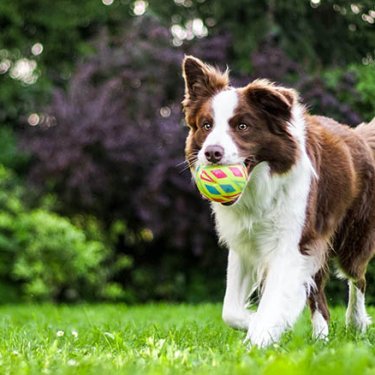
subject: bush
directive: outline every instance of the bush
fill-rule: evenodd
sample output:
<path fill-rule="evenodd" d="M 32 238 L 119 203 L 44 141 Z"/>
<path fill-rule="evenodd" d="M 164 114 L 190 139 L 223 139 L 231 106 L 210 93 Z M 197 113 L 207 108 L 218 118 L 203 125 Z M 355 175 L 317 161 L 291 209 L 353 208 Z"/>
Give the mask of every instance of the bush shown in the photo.
<path fill-rule="evenodd" d="M 77 299 L 84 290 L 85 296 L 100 296 L 100 291 L 95 289 L 105 283 L 105 269 L 102 264 L 108 256 L 108 250 L 101 242 L 88 240 L 83 231 L 76 227 L 67 219 L 50 212 L 41 209 L 37 209 L 20 215 L 17 219 L 14 229 L 14 237 L 16 238 L 18 251 L 13 270 L 14 277 L 23 282 L 22 288 L 26 295 L 32 298 L 54 300 L 64 298 Z"/>
<path fill-rule="evenodd" d="M 356 88 L 359 93 L 359 99 L 357 105 L 358 110 L 363 114 L 365 120 L 370 121 L 375 115 L 375 73 L 374 75 L 375 67 L 374 61 L 372 64 L 364 65 L 351 65 L 350 70 L 357 76 Z"/>
<path fill-rule="evenodd" d="M 350 109 L 356 113 L 361 115 L 359 118 L 363 121 L 370 121 L 375 115 L 375 73 L 374 75 L 375 63 L 365 65 L 352 65 L 346 69 L 339 69 L 327 70 L 324 74 L 324 79 L 328 90 L 334 93 L 336 100 L 342 103 L 342 108 Z M 361 121 L 356 121 L 355 124 L 357 124 Z M 348 123 L 352 123 L 350 119 Z"/>
<path fill-rule="evenodd" d="M 8 127 L 3 126 L 2 128 L 0 125 L 0 165 L 15 171 L 22 173 L 24 173 L 28 166 L 29 159 L 27 155 L 21 152 L 17 146 L 18 139 L 15 131 Z"/>
<path fill-rule="evenodd" d="M 364 118 L 361 114 L 360 108 L 353 102 L 353 98 L 359 98 L 359 93 L 356 87 L 357 79 L 353 73 L 339 69 L 333 69 L 323 72 L 313 73 L 309 72 L 303 64 L 297 62 L 286 54 L 273 38 L 272 37 L 251 54 L 251 59 L 254 72 L 252 78 L 269 78 L 269 79 L 297 89 L 301 95 L 301 99 L 306 105 L 311 113 L 331 117 L 341 122 L 351 125 L 358 125 Z"/>
<path fill-rule="evenodd" d="M 90 233 L 96 232 L 97 239 L 90 238 L 83 228 L 76 226 L 71 219 L 57 215 L 46 208 L 28 208 L 24 198 L 25 192 L 22 186 L 12 173 L 0 165 L 0 276 L 3 286 L 0 297 L 0 301 L 6 301 L 21 296 L 27 299 L 47 301 L 108 298 L 113 299 L 123 296 L 123 291 L 115 284 L 110 284 L 109 279 L 112 275 L 112 267 L 108 262 L 111 257 L 111 250 L 100 238 L 98 227 L 92 228 Z M 4 285 L 10 287 L 8 292 Z"/>

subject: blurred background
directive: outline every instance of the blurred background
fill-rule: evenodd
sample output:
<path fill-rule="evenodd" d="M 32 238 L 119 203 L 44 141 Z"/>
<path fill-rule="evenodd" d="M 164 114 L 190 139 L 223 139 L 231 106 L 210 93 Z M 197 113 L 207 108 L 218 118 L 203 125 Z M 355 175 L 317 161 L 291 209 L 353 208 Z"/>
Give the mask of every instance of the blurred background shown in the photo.
<path fill-rule="evenodd" d="M 267 78 L 299 90 L 312 113 L 325 114 L 352 126 L 375 117 L 375 5 L 373 0 L 344 1 L 340 0 L 244 0 L 229 1 L 197 0 L 15 0 L 0 2 L 0 303 L 27 301 L 78 302 L 85 301 L 119 301 L 127 303 L 139 303 L 151 300 L 187 301 L 220 301 L 224 293 L 226 250 L 218 247 L 208 204 L 201 200 L 182 162 L 186 132 L 180 105 L 183 95 L 181 64 L 184 54 L 192 54 L 223 69 L 229 65 L 234 86 L 244 84 L 257 77 Z M 330 300 L 344 302 L 346 293 L 343 283 L 332 280 L 329 289 Z M 375 302 L 375 263 L 369 273 L 369 300 Z"/>

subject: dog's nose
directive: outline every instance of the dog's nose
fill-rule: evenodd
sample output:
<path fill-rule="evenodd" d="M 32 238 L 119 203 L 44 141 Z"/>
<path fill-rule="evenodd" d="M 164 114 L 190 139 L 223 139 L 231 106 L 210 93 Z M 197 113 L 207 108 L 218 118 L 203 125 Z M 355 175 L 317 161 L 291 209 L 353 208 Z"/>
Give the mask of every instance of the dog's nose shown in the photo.
<path fill-rule="evenodd" d="M 207 160 L 212 163 L 217 163 L 222 159 L 224 155 L 224 148 L 218 145 L 210 145 L 212 146 L 207 146 L 207 147 L 204 154 Z"/>

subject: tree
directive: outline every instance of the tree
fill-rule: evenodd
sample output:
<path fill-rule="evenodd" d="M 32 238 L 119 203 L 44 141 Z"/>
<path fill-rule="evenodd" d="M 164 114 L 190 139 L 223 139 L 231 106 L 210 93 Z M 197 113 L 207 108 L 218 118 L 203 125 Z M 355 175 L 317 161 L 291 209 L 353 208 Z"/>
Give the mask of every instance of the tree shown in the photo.
<path fill-rule="evenodd" d="M 192 28 L 191 20 L 198 18 L 202 20 L 210 35 L 225 30 L 233 37 L 233 44 L 232 57 L 236 64 L 236 68 L 247 72 L 251 71 L 250 53 L 257 48 L 263 42 L 271 38 L 277 40 L 277 44 L 292 58 L 303 63 L 311 71 L 321 68 L 336 66 L 344 66 L 350 63 L 357 63 L 366 58 L 374 59 L 375 40 L 374 25 L 374 16 L 373 0 L 363 0 L 353 3 L 342 0 L 284 0 L 280 1 L 270 0 L 257 1 L 253 0 L 240 0 L 233 2 L 222 2 L 211 0 L 186 0 L 173 3 L 160 0 L 150 1 L 150 7 L 153 12 L 161 15 L 167 24 L 173 23 L 184 27 L 190 33 Z M 188 39 L 189 34 L 182 36 Z"/>
<path fill-rule="evenodd" d="M 14 125 L 26 122 L 27 116 L 32 112 L 37 112 L 42 106 L 47 104 L 52 87 L 64 87 L 72 72 L 74 66 L 77 61 L 93 52 L 90 41 L 104 25 L 115 34 L 119 28 L 126 28 L 131 17 L 130 4 L 117 2 L 108 8 L 101 1 L 83 0 L 78 2 L 73 0 L 55 1 L 52 6 L 50 1 L 46 0 L 33 1 L 29 0 L 19 0 L 0 2 L 0 27 L 2 31 L 0 35 L 0 103 L 0 123 Z"/>

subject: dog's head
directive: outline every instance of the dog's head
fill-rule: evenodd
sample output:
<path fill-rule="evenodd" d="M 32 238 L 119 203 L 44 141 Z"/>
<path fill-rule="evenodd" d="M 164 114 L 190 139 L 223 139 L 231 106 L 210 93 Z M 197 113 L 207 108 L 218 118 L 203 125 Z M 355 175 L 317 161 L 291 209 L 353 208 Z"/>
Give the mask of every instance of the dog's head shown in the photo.
<path fill-rule="evenodd" d="M 185 82 L 185 97 L 182 104 L 184 109 L 186 121 L 190 131 L 186 143 L 186 158 L 192 170 L 198 165 L 213 164 L 228 164 L 245 163 L 250 173 L 255 165 L 262 162 L 268 163 L 272 173 L 285 173 L 292 167 L 296 160 L 298 151 L 296 140 L 290 132 L 290 123 L 292 116 L 293 108 L 298 102 L 297 94 L 294 90 L 276 86 L 266 80 L 257 80 L 241 88 L 234 88 L 230 86 L 228 72 L 223 73 L 192 56 L 186 56 L 183 62 L 183 74 Z"/>

